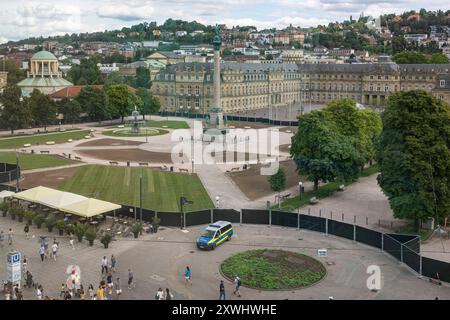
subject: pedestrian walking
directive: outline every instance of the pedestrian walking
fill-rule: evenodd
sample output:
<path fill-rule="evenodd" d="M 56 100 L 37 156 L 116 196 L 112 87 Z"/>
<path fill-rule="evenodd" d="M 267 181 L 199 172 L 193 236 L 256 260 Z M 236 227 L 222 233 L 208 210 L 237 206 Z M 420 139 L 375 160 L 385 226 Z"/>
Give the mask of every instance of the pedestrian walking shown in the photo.
<path fill-rule="evenodd" d="M 165 296 L 165 300 L 171 300 L 175 297 L 173 295 L 168 288 L 166 288 L 166 292 L 164 298 Z"/>
<path fill-rule="evenodd" d="M 114 255 L 115 254 L 112 254 L 110 259 L 111 263 L 111 271 L 114 272 L 116 271 L 116 259 Z"/>
<path fill-rule="evenodd" d="M 4 246 L 5 235 L 4 234 L 2 229 L 0 232 L 0 247 L 3 248 Z"/>
<path fill-rule="evenodd" d="M 94 288 L 92 284 L 90 284 L 88 288 L 88 293 L 91 300 L 93 300 L 94 296 L 95 292 L 94 294 Z"/>
<path fill-rule="evenodd" d="M 54 242 L 52 246 L 52 256 L 54 260 L 55 262 L 56 260 L 58 248 L 58 246 L 57 242 Z"/>
<path fill-rule="evenodd" d="M 45 257 L 45 248 L 42 244 L 39 250 L 39 252 L 41 259 L 42 263 L 43 262 Z"/>
<path fill-rule="evenodd" d="M 132 290 L 131 289 L 132 287 L 134 274 L 133 273 L 130 268 L 129 270 L 128 268 L 128 289 Z"/>
<path fill-rule="evenodd" d="M 104 294 L 103 289 L 101 285 L 99 285 L 97 292 L 97 300 L 104 300 Z"/>
<path fill-rule="evenodd" d="M 219 300 L 224 300 L 226 299 L 225 292 L 225 288 L 223 280 L 220 281 L 219 289 L 220 293 L 219 296 Z"/>
<path fill-rule="evenodd" d="M 11 227 L 8 232 L 8 242 L 10 246 L 12 245 L 13 241 L 13 232 Z"/>
<path fill-rule="evenodd" d="M 119 298 L 122 292 L 120 278 L 121 277 L 117 277 L 115 282 L 114 285 L 117 297 Z"/>
<path fill-rule="evenodd" d="M 72 250 L 75 250 L 74 244 L 74 240 L 73 235 L 70 235 L 69 243 L 70 243 Z"/>
<path fill-rule="evenodd" d="M 159 288 L 155 296 L 155 299 L 158 300 L 164 300 L 164 292 L 162 288 Z"/>
<path fill-rule="evenodd" d="M 106 283 L 107 281 L 107 292 L 111 300 L 113 293 L 113 280 L 111 272 L 109 274 L 108 272 Z"/>
<path fill-rule="evenodd" d="M 191 276 L 191 271 L 189 267 L 190 266 L 186 266 L 186 268 L 184 272 L 185 279 L 186 283 L 185 281 L 186 286 L 190 283 L 192 287 Z"/>
<path fill-rule="evenodd" d="M 79 294 L 80 300 L 85 300 L 85 293 L 84 288 L 82 284 L 80 284 Z"/>
<path fill-rule="evenodd" d="M 37 297 L 38 300 L 42 300 L 43 296 L 43 290 L 44 292 L 42 285 L 39 285 L 36 291 Z"/>
<path fill-rule="evenodd" d="M 26 273 L 28 265 L 28 259 L 25 255 L 23 258 L 22 264 L 23 268 L 23 272 Z"/>
<path fill-rule="evenodd" d="M 238 296 L 239 297 L 241 297 L 240 290 L 241 282 L 240 278 L 236 275 L 235 280 L 234 278 L 234 283 L 235 289 L 233 293 L 234 294 Z"/>
<path fill-rule="evenodd" d="M 27 240 L 29 237 L 29 226 L 27 223 L 24 228 L 24 232 Z"/>
<path fill-rule="evenodd" d="M 68 289 L 66 284 L 62 283 L 61 286 L 60 293 L 60 297 L 63 297 L 67 291 Z"/>
<path fill-rule="evenodd" d="M 101 266 L 102 267 L 101 271 L 102 275 L 104 273 L 108 273 L 108 261 L 105 255 L 102 259 Z"/>

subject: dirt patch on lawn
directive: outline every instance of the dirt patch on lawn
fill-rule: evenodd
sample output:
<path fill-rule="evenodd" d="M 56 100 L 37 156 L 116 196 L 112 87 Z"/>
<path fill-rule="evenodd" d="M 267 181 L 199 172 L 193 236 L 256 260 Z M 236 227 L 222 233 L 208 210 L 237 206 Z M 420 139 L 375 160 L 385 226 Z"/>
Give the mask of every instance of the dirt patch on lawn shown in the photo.
<path fill-rule="evenodd" d="M 101 139 L 87 142 L 77 145 L 77 147 L 84 147 L 103 146 L 136 146 L 144 143 L 143 142 L 126 140 L 116 139 L 104 138 L 106 139 Z"/>
<path fill-rule="evenodd" d="M 165 153 L 146 151 L 139 149 L 114 149 L 109 150 L 76 150 L 82 156 L 86 156 L 104 160 L 117 161 L 145 162 L 154 163 L 172 163 L 171 157 L 171 153 Z"/>
<path fill-rule="evenodd" d="M 58 184 L 72 177 L 75 173 L 80 167 L 70 167 L 72 168 L 67 168 L 47 171 L 43 172 L 39 172 L 24 174 L 24 179 L 20 183 L 21 188 L 29 189 L 38 186 L 44 186 L 52 188 L 57 188 Z"/>
<path fill-rule="evenodd" d="M 273 193 L 270 188 L 268 180 L 268 176 L 261 175 L 260 172 L 262 165 L 250 165 L 250 168 L 244 171 L 227 173 L 245 195 L 251 200 L 255 200 Z M 297 175 L 295 162 L 291 160 L 281 161 L 279 166 L 284 170 L 286 177 L 286 190 L 297 185 L 299 181 L 305 181 L 304 177 Z"/>

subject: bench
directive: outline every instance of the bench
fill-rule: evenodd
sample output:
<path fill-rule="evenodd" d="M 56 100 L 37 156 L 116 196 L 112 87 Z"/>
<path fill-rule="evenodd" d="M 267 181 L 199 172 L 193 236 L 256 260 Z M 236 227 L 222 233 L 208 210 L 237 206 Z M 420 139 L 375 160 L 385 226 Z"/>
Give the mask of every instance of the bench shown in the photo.
<path fill-rule="evenodd" d="M 67 154 L 66 153 L 62 153 L 63 158 L 64 157 L 67 157 Z"/>
<path fill-rule="evenodd" d="M 88 135 L 83 138 L 87 139 L 90 139 L 91 137 L 92 136 Z"/>
<path fill-rule="evenodd" d="M 338 190 L 340 191 L 344 191 L 345 189 L 345 185 L 343 184 L 339 186 Z"/>
<path fill-rule="evenodd" d="M 48 141 L 47 140 L 46 145 L 53 145 L 56 143 L 53 141 Z"/>
<path fill-rule="evenodd" d="M 28 151 L 25 149 L 21 149 L 22 154 L 23 153 L 26 153 Z"/>
<path fill-rule="evenodd" d="M 164 165 L 160 167 L 162 170 L 168 170 L 168 167 L 165 165 Z"/>
<path fill-rule="evenodd" d="M 43 154 L 50 154 L 50 151 L 46 150 L 41 150 L 40 153 Z"/>
<path fill-rule="evenodd" d="M 70 142 L 74 141 L 71 139 L 66 140 L 69 142 Z"/>
<path fill-rule="evenodd" d="M 316 197 L 312 197 L 311 199 L 310 197 L 309 203 L 314 205 L 315 204 L 319 203 L 319 201 Z"/>
<path fill-rule="evenodd" d="M 230 169 L 232 170 L 230 171 L 239 171 L 240 169 L 240 167 L 235 167 Z"/>
<path fill-rule="evenodd" d="M 149 165 L 148 162 L 139 162 L 139 166 L 148 166 Z"/>
<path fill-rule="evenodd" d="M 283 199 L 289 198 L 291 195 L 291 193 L 287 193 L 289 194 L 281 195 L 280 194 L 280 198 Z"/>
<path fill-rule="evenodd" d="M 75 160 L 77 160 L 81 161 L 83 159 L 81 157 L 75 156 Z"/>
<path fill-rule="evenodd" d="M 23 147 L 31 147 L 31 144 L 27 143 L 29 144 L 24 144 Z"/>
<path fill-rule="evenodd" d="M 184 172 L 188 173 L 190 171 L 187 169 L 179 168 L 179 172 Z"/>
<path fill-rule="evenodd" d="M 122 125 L 118 125 L 117 127 L 120 128 L 124 128 L 126 126 Z"/>
<path fill-rule="evenodd" d="M 119 163 L 115 161 L 110 161 L 108 162 L 112 165 L 118 165 Z"/>

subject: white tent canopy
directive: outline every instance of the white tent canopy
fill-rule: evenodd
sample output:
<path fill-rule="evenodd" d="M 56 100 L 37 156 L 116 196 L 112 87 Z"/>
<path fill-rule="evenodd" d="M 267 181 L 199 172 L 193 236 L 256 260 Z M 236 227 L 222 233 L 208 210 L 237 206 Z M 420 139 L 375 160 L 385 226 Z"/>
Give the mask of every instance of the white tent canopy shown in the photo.
<path fill-rule="evenodd" d="M 101 214 L 105 212 L 109 212 L 121 208 L 121 206 L 116 204 L 92 198 L 88 198 L 88 199 L 65 206 L 61 207 L 60 210 L 65 212 L 74 214 L 85 217 L 90 217 L 95 216 Z"/>
<path fill-rule="evenodd" d="M 13 197 L 18 199 L 41 204 L 61 211 L 84 217 L 91 217 L 121 208 L 121 206 L 113 203 L 92 198 L 88 198 L 77 194 L 57 190 L 40 186 L 25 191 L 13 194 Z"/>
<path fill-rule="evenodd" d="M 15 193 L 10 191 L 4 190 L 0 192 L 0 202 L 3 202 L 5 197 L 6 198 L 13 196 Z"/>
<path fill-rule="evenodd" d="M 57 192 L 59 193 L 53 195 L 44 197 L 40 199 L 40 203 L 44 204 L 49 207 L 56 209 L 60 209 L 65 206 L 88 199 L 88 198 L 77 194 L 66 192 Z"/>

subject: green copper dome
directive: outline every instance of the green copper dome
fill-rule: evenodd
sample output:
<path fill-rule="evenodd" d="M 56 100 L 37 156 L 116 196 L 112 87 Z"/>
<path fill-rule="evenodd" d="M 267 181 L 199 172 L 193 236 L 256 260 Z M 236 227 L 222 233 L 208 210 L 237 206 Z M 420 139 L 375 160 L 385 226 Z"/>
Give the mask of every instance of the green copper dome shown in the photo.
<path fill-rule="evenodd" d="M 32 60 L 57 60 L 57 59 L 51 52 L 45 51 L 40 51 L 33 55 Z"/>

